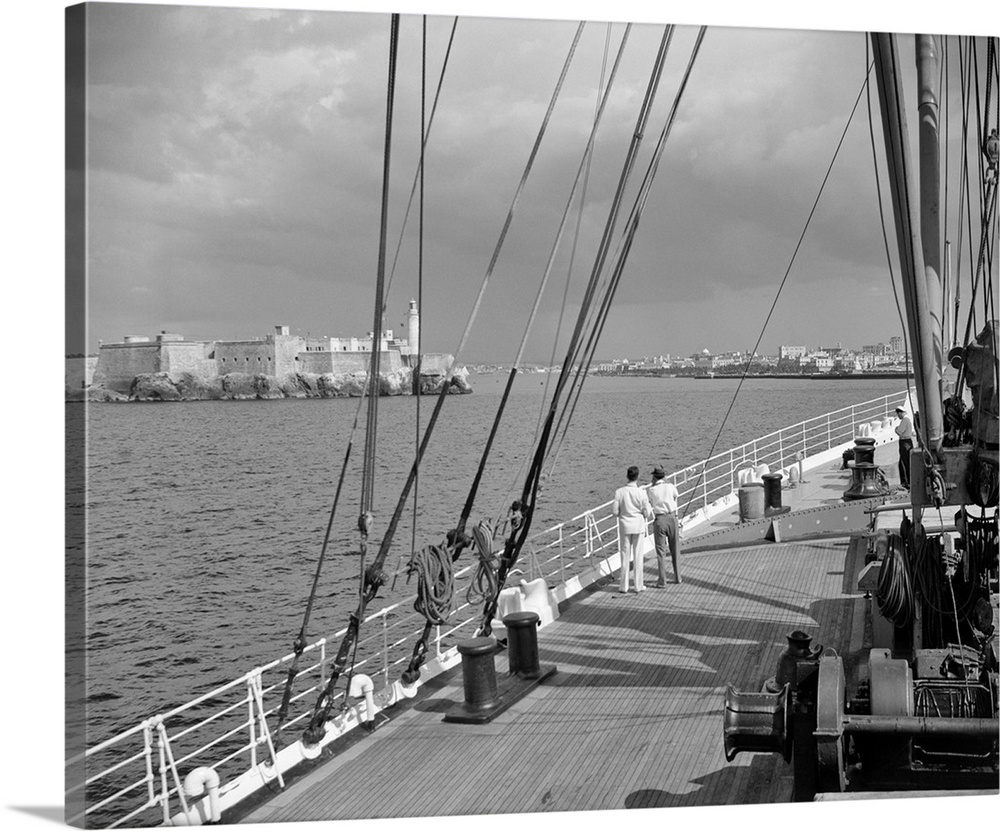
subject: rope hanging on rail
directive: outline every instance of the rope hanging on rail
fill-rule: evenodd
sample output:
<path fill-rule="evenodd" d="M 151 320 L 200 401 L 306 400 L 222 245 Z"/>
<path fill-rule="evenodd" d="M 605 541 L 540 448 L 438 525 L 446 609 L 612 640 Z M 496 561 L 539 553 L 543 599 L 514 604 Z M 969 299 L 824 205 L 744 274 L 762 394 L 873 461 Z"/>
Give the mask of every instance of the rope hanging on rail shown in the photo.
<path fill-rule="evenodd" d="M 430 622 L 439 625 L 445 623 L 450 613 L 453 594 L 454 580 L 451 551 L 444 545 L 428 545 L 416 551 L 407 571 L 408 575 L 416 574 L 418 578 L 417 593 L 414 608 Z"/>
<path fill-rule="evenodd" d="M 473 545 L 478 561 L 476 572 L 467 589 L 466 598 L 469 603 L 477 603 L 491 596 L 496 592 L 497 579 L 497 572 L 499 568 L 499 558 L 494 549 L 495 532 L 492 522 L 484 519 L 475 526 L 472 533 Z"/>

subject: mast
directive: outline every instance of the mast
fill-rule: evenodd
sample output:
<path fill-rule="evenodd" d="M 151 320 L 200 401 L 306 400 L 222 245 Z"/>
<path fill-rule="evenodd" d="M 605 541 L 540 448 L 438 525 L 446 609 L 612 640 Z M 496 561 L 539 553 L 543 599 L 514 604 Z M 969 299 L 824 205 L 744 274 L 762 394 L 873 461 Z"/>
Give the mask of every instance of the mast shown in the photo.
<path fill-rule="evenodd" d="M 914 362 L 918 409 L 921 415 L 921 432 L 923 444 L 933 452 L 940 447 L 943 431 L 942 407 L 938 380 L 940 373 L 931 334 L 933 330 L 923 247 L 920 240 L 920 216 L 915 207 L 916 189 L 910 164 L 907 127 L 904 106 L 900 89 L 895 37 L 885 33 L 872 33 L 871 38 L 875 60 L 884 138 L 889 166 L 890 185 L 893 203 L 908 328 Z"/>
<path fill-rule="evenodd" d="M 939 80 L 938 46 L 934 35 L 915 35 L 915 48 L 918 88 L 919 140 L 919 158 L 921 242 L 924 259 L 924 275 L 927 289 L 929 330 L 933 363 L 923 370 L 928 394 L 942 400 L 943 369 L 942 316 L 943 289 L 941 252 L 942 234 L 940 203 L 940 153 L 937 85 Z M 943 424 L 939 424 L 937 431 L 928 422 L 928 435 L 934 448 L 934 436 L 939 443 L 943 433 Z"/>

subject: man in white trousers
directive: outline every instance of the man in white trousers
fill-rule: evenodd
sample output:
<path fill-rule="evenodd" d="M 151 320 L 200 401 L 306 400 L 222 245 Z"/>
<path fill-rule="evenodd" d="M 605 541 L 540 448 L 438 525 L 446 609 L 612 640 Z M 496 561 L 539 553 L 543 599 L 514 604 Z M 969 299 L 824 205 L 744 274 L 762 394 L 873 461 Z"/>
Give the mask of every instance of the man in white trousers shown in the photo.
<path fill-rule="evenodd" d="M 640 542 L 648 522 L 652 520 L 653 514 L 646 491 L 638 485 L 639 468 L 633 465 L 627 469 L 627 484 L 617 489 L 613 501 L 612 511 L 618 517 L 620 538 L 622 543 L 620 593 L 627 594 L 629 590 L 629 575 L 630 563 L 634 569 L 634 584 L 637 593 L 645 591 L 643 576 L 643 557 L 640 550 Z"/>

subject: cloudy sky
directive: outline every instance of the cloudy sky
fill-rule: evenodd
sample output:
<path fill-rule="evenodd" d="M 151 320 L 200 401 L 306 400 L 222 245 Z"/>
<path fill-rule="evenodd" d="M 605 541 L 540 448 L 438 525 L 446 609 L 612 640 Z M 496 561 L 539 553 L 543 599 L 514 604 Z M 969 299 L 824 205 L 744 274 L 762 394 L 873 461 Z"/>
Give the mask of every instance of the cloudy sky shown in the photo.
<path fill-rule="evenodd" d="M 377 254 L 370 218 L 380 186 L 378 168 L 380 116 L 369 113 L 367 132 L 355 132 L 346 146 L 336 143 L 330 116 L 316 120 L 335 103 L 342 119 L 362 120 L 364 110 L 378 109 L 384 83 L 387 25 L 384 21 L 364 39 L 359 31 L 354 42 L 344 42 L 349 26 L 341 22 L 341 39 L 332 34 L 319 59 L 316 42 L 300 39 L 299 52 L 279 50 L 277 41 L 259 46 L 255 59 L 234 49 L 249 49 L 251 34 L 235 35 L 231 26 L 215 19 L 180 30 L 180 17 L 171 23 L 156 9 L 160 37 L 146 27 L 136 30 L 127 45 L 123 38 L 111 55 L 120 65 L 102 62 L 106 86 L 93 100 L 94 136 L 114 145 L 93 151 L 103 167 L 92 169 L 94 233 L 103 231 L 103 264 L 117 263 L 98 278 L 96 268 L 91 271 L 88 349 L 95 349 L 97 339 L 117 340 L 125 333 L 154 333 L 165 328 L 178 329 L 189 337 L 210 337 L 259 332 L 283 320 L 295 328 L 351 331 L 370 328 L 372 294 L 370 280 Z M 709 131 L 715 149 L 702 148 L 692 162 L 694 110 L 684 110 L 648 211 L 668 211 L 676 224 L 688 220 L 684 233 L 695 233 L 694 207 L 720 189 L 730 198 L 713 200 L 712 216 L 702 220 L 718 230 L 724 221 L 744 229 L 742 255 L 708 267 L 704 276 L 687 275 L 690 259 L 670 271 L 669 290 L 639 270 L 630 271 L 622 288 L 620 314 L 605 334 L 608 353 L 640 351 L 685 351 L 707 345 L 720 348 L 754 338 L 763 320 L 762 310 L 773 294 L 773 287 L 759 286 L 737 292 L 744 283 L 722 282 L 737 269 L 746 283 L 762 246 L 783 273 L 794 237 L 806 218 L 796 209 L 791 228 L 760 241 L 752 231 L 754 223 L 777 222 L 776 208 L 794 200 L 784 192 L 795 189 L 794 206 L 809 205 L 833 150 L 827 145 L 842 124 L 858 84 L 863 51 L 855 35 L 836 38 L 848 55 L 843 65 L 831 65 L 826 89 L 837 99 L 826 116 L 813 109 L 813 98 L 796 94 L 791 80 L 798 74 L 805 80 L 818 78 L 819 48 L 814 38 L 807 49 L 788 42 L 756 58 L 771 63 L 757 76 L 726 65 L 733 62 L 719 41 L 722 34 L 715 29 L 707 36 L 685 106 L 719 119 Z M 34 0 L 5 7 L 5 42 L 0 54 L 4 84 L 5 129 L 0 132 L 0 147 L 4 160 L 5 252 L 8 256 L 4 296 L 7 313 L 4 341 L 20 363 L 8 362 L 8 390 L 18 390 L 4 401 L 5 472 L 2 501 L 13 570 L 2 608 L 4 630 L 23 632 L 28 621 L 33 643 L 50 647 L 63 641 L 62 517 L 63 425 L 62 357 L 77 344 L 63 341 L 63 215 L 64 211 L 63 114 L 64 85 L 62 64 L 64 0 Z M 469 256 L 471 279 L 481 280 L 513 188 L 523 166 L 526 144 L 537 129 L 541 104 L 553 84 L 558 58 L 547 54 L 568 48 L 569 29 L 558 28 L 558 49 L 545 49 L 528 39 L 491 61 L 497 48 L 480 42 L 480 55 L 462 39 L 472 34 L 471 19 L 462 20 L 456 39 L 455 67 L 461 54 L 465 73 L 451 72 L 444 88 L 453 97 L 466 88 L 466 98 L 444 98 L 435 141 L 441 141 L 440 156 L 429 159 L 428 170 L 436 169 L 438 193 L 446 187 L 444 153 L 464 161 L 458 179 L 482 174 L 493 158 L 477 154 L 467 142 L 484 141 L 493 131 L 508 138 L 498 143 L 501 152 L 516 141 L 520 154 L 513 171 L 503 170 L 483 193 L 470 195 L 447 215 L 485 228 L 486 243 L 470 231 L 451 241 L 448 255 L 481 245 Z M 578 2 L 571 6 L 593 20 L 662 20 L 668 13 L 681 23 L 808 29 L 928 31 L 996 33 L 995 23 L 985 19 L 981 0 L 950 0 L 945 4 L 910 4 L 903 19 L 894 4 L 873 4 L 868 0 L 842 0 L 836 4 L 782 3 L 754 4 L 704 0 L 671 8 L 638 0 L 618 0 L 615 4 Z M 59 660 L 35 662 L 36 684 L 31 688 L 36 711 L 57 715 L 40 719 L 12 719 L 5 738 L 19 753 L 0 756 L 0 810 L 6 828 L 50 828 L 62 819 L 61 710 L 61 669 Z M 847 333 L 855 314 L 866 316 L 873 303 L 863 282 L 839 271 L 832 285 L 823 285 L 803 266 L 789 280 L 802 280 L 801 297 L 807 297 L 810 286 L 818 293 L 812 309 L 803 309 L 805 299 L 793 300 L 790 285 L 780 304 L 782 325 L 801 327 L 773 337 L 771 343 L 797 338 L 813 343 L 830 337 L 867 339 L 881 336 L 892 324 L 893 315 L 882 308 L 862 333 Z M 286 258 L 326 244 L 345 223 L 358 229 L 358 272 L 348 275 L 357 282 L 351 290 L 346 268 L 338 268 L 341 258 L 350 258 L 342 243 L 335 254 L 312 255 L 321 259 L 331 258 L 323 279 L 346 280 L 353 295 L 335 297 L 328 310 L 319 294 L 290 302 L 300 281 L 316 280 L 321 268 L 299 259 L 292 264 Z M 472 126 L 458 123 L 464 109 L 489 100 L 488 95 L 510 87 L 510 75 L 526 68 L 523 50 L 548 55 L 547 77 L 528 72 L 522 82 L 535 97 L 520 104 L 488 107 Z M 841 828 L 852 822 L 870 824 L 873 812 L 887 822 L 898 820 L 900 805 L 885 808 L 858 801 L 806 819 L 822 828 Z M 567 4 L 546 0 L 489 0 L 474 7 L 482 13 L 542 18 L 565 17 Z M 786 83 L 778 96 L 767 96 L 760 114 L 778 113 L 794 96 L 800 125 L 796 134 L 779 122 L 740 123 L 751 101 L 783 75 Z M 473 5 L 462 1 L 356 0 L 350 8 L 417 13 L 430 10 L 446 16 Z M 644 247 L 662 239 L 673 240 L 666 264 L 693 257 L 696 246 L 677 245 L 678 229 L 653 224 L 650 213 L 641 229 L 633 257 L 640 264 Z M 295 66 L 311 66 L 294 85 L 251 107 L 251 89 L 278 74 L 260 72 L 261 66 L 276 66 L 282 54 L 287 73 Z M 427 335 L 433 345 L 451 349 L 456 339 L 454 318 L 464 322 L 469 311 L 456 302 L 438 310 L 435 330 Z M 349 75 L 365 77 L 360 61 L 363 55 L 377 62 L 368 81 L 371 101 L 355 101 L 348 110 L 335 97 Z M 168 281 L 182 279 L 181 263 L 201 280 L 221 280 L 231 269 L 222 266 L 237 251 L 244 261 L 226 295 L 209 295 L 207 285 Z M 919 814 L 925 824 L 952 820 L 952 800 L 922 799 Z M 266 294 L 253 277 L 273 261 L 275 273 L 294 280 L 284 292 Z M 408 23 L 400 60 L 408 61 L 401 82 L 412 99 L 414 81 L 412 23 Z M 776 148 L 792 149 L 793 134 L 800 143 L 815 134 L 828 139 L 823 148 L 787 155 L 781 168 L 775 157 Z M 588 103 L 576 105 L 589 113 L 593 104 L 595 26 L 588 29 L 591 81 L 573 80 L 578 97 L 588 85 Z M 340 165 L 339 179 L 331 180 L 335 161 L 361 147 L 374 171 Z M 729 71 L 732 87 L 715 89 L 698 80 L 711 66 Z M 366 193 L 345 217 L 326 191 Z M 839 246 L 829 236 L 826 249 L 810 237 L 810 245 L 828 257 L 863 246 L 856 237 Z M 3 703 L 8 711 L 24 710 L 23 687 L 5 684 Z M 518 271 L 505 265 L 497 271 L 495 285 L 516 286 L 502 293 L 516 295 Z M 768 811 L 740 818 L 752 828 L 771 828 L 779 817 Z M 309 91 L 313 108 L 289 114 L 292 91 Z M 802 186 L 790 176 L 810 153 L 817 156 Z M 430 46 L 440 58 L 443 22 L 432 21 Z M 681 192 L 668 203 L 668 194 L 697 175 L 703 186 L 695 192 Z M 400 303 L 406 303 L 413 279 L 412 270 L 399 276 Z M 868 191 L 840 208 L 851 218 L 870 198 Z M 264 239 L 294 236 L 296 244 L 272 249 L 263 246 Z M 125 297 L 145 285 L 153 298 L 141 306 Z M 661 819 L 655 811 L 628 821 L 652 829 Z M 437 818 L 434 828 L 461 828 L 468 823 L 462 818 Z M 230 201 L 229 212 L 243 211 L 243 222 L 223 222 L 225 211 L 216 205 Z M 490 203 L 492 217 L 462 215 L 481 202 Z M 404 192 L 412 172 L 412 153 L 409 149 L 409 168 L 394 174 Z M 259 292 L 272 307 L 259 309 L 243 300 Z M 269 129 L 251 140 L 249 124 L 258 130 L 266 114 L 271 114 Z M 310 146 L 313 159 L 325 162 L 311 167 L 295 155 Z M 200 231 L 216 233 L 221 226 L 226 230 L 214 246 L 200 236 Z M 512 126 L 525 109 L 535 118 L 519 131 Z M 780 168 L 781 183 L 768 182 L 762 167 Z M 320 83 L 314 78 L 320 67 L 341 69 Z M 745 201 L 739 217 L 727 216 L 738 195 Z M 710 238 L 707 253 L 723 245 L 721 231 Z M 870 178 L 860 163 L 852 181 L 866 183 Z M 298 5 L 329 10 L 335 5 L 314 0 Z M 325 120 L 327 134 L 320 140 L 309 133 Z M 405 105 L 411 132 L 407 142 L 412 146 L 413 102 Z M 509 356 L 514 337 L 504 330 L 501 340 Z M 751 204 L 749 192 L 761 188 L 769 195 Z M 78 323 L 84 316 L 74 306 L 67 310 L 71 322 Z M 242 76 L 242 93 L 222 92 Z M 226 117 L 227 129 L 213 128 L 211 119 Z M 500 828 L 507 819 L 484 820 L 487 828 Z M 445 253 L 428 246 L 427 258 L 444 258 Z M 442 135 L 458 135 L 459 125 L 467 133 L 445 144 Z M 443 238 L 444 230 L 429 223 L 428 232 Z M 131 211 L 134 224 L 131 237 L 124 231 Z M 828 57 L 837 51 L 833 41 L 821 52 Z M 245 0 L 239 5 L 264 7 L 260 0 Z M 278 217 L 284 215 L 285 234 L 276 230 Z M 855 158 L 860 155 L 852 128 L 851 144 Z M 567 184 L 562 182 L 557 205 L 565 199 Z M 880 261 L 872 255 L 870 270 L 880 271 Z M 118 112 L 122 120 L 116 129 L 110 112 Z M 633 86 L 646 68 L 631 72 Z M 394 219 L 398 236 L 399 207 L 394 204 Z M 839 322 L 829 331 L 819 331 L 835 318 Z M 666 84 L 661 94 L 665 101 L 673 92 Z M 850 228 L 840 212 L 842 235 Z M 849 191 L 852 184 L 840 183 L 838 193 Z M 348 58 L 356 52 L 359 60 L 354 69 Z M 279 37 L 273 21 L 261 20 Z M 168 67 L 170 54 L 184 56 Z M 230 96 L 231 105 L 220 109 L 220 101 Z M 538 263 L 532 263 L 532 280 L 537 279 Z M 105 203 L 98 221 L 98 197 Z M 275 218 L 268 224 L 265 203 Z M 707 815 L 717 822 L 723 818 L 708 810 Z M 627 343 L 611 345 L 614 338 L 628 339 Z M 194 313 L 185 304 L 190 291 Z M 495 303 L 500 292 L 498 288 L 489 295 Z M 650 53 L 633 58 L 650 62 Z M 494 350 L 476 346 L 477 351 L 492 354 Z M 502 317 L 495 310 L 483 319 Z M 744 48 L 740 62 L 751 60 Z M 201 42 L 214 34 L 214 45 Z M 296 213 L 281 214 L 290 204 Z M 364 310 L 348 308 L 357 301 Z M 343 323 L 335 316 L 345 309 Z M 724 334 L 710 335 L 713 326 Z M 441 211 L 439 199 L 429 200 Z M 761 150 L 769 141 L 770 155 Z M 134 141 L 146 146 L 137 152 Z M 287 85 L 292 75 L 281 75 Z M 812 95 L 825 94 L 817 87 Z M 243 178 L 252 170 L 254 179 Z"/>
<path fill-rule="evenodd" d="M 190 339 L 257 337 L 284 323 L 303 335 L 362 335 L 371 329 L 378 255 L 390 17 L 383 13 L 98 4 L 91 6 L 86 43 L 87 205 L 86 309 L 79 317 L 84 351 L 131 334 L 180 333 Z M 866 40 L 861 32 L 712 26 L 704 38 L 597 356 L 607 357 L 750 348 L 755 344 L 864 79 Z M 427 149 L 424 223 L 423 348 L 455 352 L 577 25 L 569 21 L 461 17 Z M 866 112 L 862 101 L 761 346 L 772 353 L 780 343 L 861 345 L 900 334 L 879 227 Z M 510 364 L 513 360 L 583 152 L 596 105 L 606 44 L 616 50 L 625 26 L 592 21 L 586 27 L 462 359 Z M 633 28 L 597 141 L 565 310 L 574 319 L 664 26 L 645 22 Z M 390 266 L 394 257 L 415 172 L 420 138 L 420 16 L 410 13 L 401 20 L 388 217 Z M 572 233 L 559 252 L 525 359 L 547 362 L 564 302 Z M 690 53 L 697 27 L 687 24 L 674 37 L 637 170 L 644 171 Z M 418 289 L 416 211 L 405 229 L 387 303 L 385 327 L 397 329 Z M 429 96 L 435 87 L 454 18 L 436 13 L 427 22 Z M 903 69 L 912 76 L 912 38 L 904 38 Z"/>

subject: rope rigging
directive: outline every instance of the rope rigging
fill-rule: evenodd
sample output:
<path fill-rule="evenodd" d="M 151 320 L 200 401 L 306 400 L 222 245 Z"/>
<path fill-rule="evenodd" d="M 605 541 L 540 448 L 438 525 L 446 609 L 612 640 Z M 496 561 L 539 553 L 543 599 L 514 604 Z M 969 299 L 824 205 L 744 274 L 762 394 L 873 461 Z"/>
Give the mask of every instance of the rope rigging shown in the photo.
<path fill-rule="evenodd" d="M 563 439 L 575 406 L 575 400 L 571 407 L 564 404 L 556 416 L 556 409 L 568 377 L 573 376 L 567 395 L 572 398 L 575 390 L 578 397 L 585 377 L 581 348 L 585 353 L 592 345 L 596 348 L 596 340 L 601 312 L 594 312 L 593 298 L 600 291 L 604 298 L 601 307 L 605 312 L 609 304 L 608 292 L 612 291 L 610 277 L 602 278 L 611 243 L 627 184 L 631 177 L 663 70 L 667 53 L 674 34 L 674 26 L 667 26 L 664 30 L 630 144 L 595 259 L 576 323 L 553 395 L 550 414 L 556 419 L 554 428 L 550 428 L 556 435 L 563 426 Z M 692 57 L 697 53 L 705 29 L 701 29 Z M 586 348 L 581 345 L 584 331 L 590 334 Z M 619 242 L 613 260 L 620 256 L 621 246 Z M 545 458 L 553 451 L 550 445 L 545 450 Z M 687 74 L 682 83 L 686 82 Z"/>
<path fill-rule="evenodd" d="M 586 201 L 593 158 L 593 152 L 588 157 L 581 190 L 579 209 L 577 213 L 574 235 L 570 251 L 559 314 L 552 341 L 552 348 L 548 365 L 555 366 L 559 340 L 562 330 L 565 311 L 568 303 L 570 283 L 574 267 Z M 605 85 L 605 74 L 611 35 L 611 23 L 607 28 L 604 51 L 598 87 L 598 101 L 595 107 L 595 119 L 600 109 L 600 102 Z M 549 392 L 550 375 L 546 374 L 545 390 L 541 400 L 533 440 L 537 440 L 543 422 L 545 410 L 544 404 Z M 518 470 L 518 480 L 522 471 Z"/>
<path fill-rule="evenodd" d="M 372 522 L 371 509 L 374 479 L 379 369 L 379 348 L 373 348 L 371 366 L 367 387 L 369 394 L 360 514 L 358 524 L 361 536 L 360 579 L 358 608 L 350 616 L 348 627 L 332 666 L 330 679 L 317 698 L 309 724 L 303 734 L 303 742 L 307 745 L 317 745 L 324 735 L 324 726 L 333 707 L 333 691 L 350 653 L 355 653 L 357 636 L 366 605 L 374 596 L 384 579 L 380 564 L 375 563 L 371 569 L 365 569 L 368 535 Z M 392 117 L 400 14 L 393 14 L 391 18 L 385 140 L 379 253 L 376 289 L 374 338 L 378 339 L 381 331 L 381 315 L 384 305 L 385 253 L 387 228 Z"/>
<path fill-rule="evenodd" d="M 492 440 L 505 412 L 510 392 L 530 334 L 567 225 L 570 212 L 579 187 L 589 169 L 598 130 L 620 66 L 631 29 L 631 24 L 627 24 L 622 36 L 615 61 L 608 81 L 599 100 L 586 146 L 583 152 L 556 234 L 515 358 L 510 371 L 503 396 L 496 412 L 489 442 L 482 455 L 476 481 L 477 486 L 492 446 Z M 535 430 L 534 441 L 538 438 L 544 411 L 544 396 Z M 464 524 L 471 510 L 471 504 L 467 502 L 460 528 L 464 530 Z M 514 481 L 521 477 L 526 459 L 517 472 Z M 567 274 L 567 291 L 570 278 Z"/>
<path fill-rule="evenodd" d="M 575 53 L 585 24 L 581 22 L 577 28 L 521 178 L 512 200 L 503 226 L 458 347 L 454 353 L 453 366 L 456 362 L 470 334 L 484 295 L 515 214 L 517 205 L 532 168 Z M 457 525 L 447 536 L 441 547 L 450 549 L 452 562 L 458 559 L 471 540 L 464 532 L 481 480 L 487 459 L 499 426 L 499 417 L 494 420 L 489 438 Z M 409 665 L 403 674 L 403 683 L 412 684 L 419 676 L 419 669 L 426 653 L 426 644 L 432 625 L 436 622 L 428 617 L 422 634 L 415 644 Z M 429 438 L 448 387 L 443 388 L 433 415 L 425 433 L 425 443 Z M 501 401 L 501 412 L 509 395 L 513 379 L 513 371 Z M 391 539 L 396 514 L 383 541 L 384 548 Z M 414 473 L 419 463 L 419 455 L 414 464 Z M 397 512 L 405 497 L 401 496 Z"/>
<path fill-rule="evenodd" d="M 751 352 L 751 357 L 744 369 L 716 435 L 706 456 L 706 461 L 713 456 L 728 419 L 735 405 L 738 396 L 752 364 L 753 357 L 757 352 L 783 289 L 788 279 L 815 214 L 818 206 L 862 97 L 868 86 L 868 78 L 871 70 L 869 66 L 841 134 L 814 201 L 795 246 L 770 308 Z M 679 513 L 681 517 L 686 515 L 694 498 L 705 472 L 706 464 L 702 462 L 697 480 L 683 508 Z"/>
<path fill-rule="evenodd" d="M 664 59 L 673 31 L 672 26 L 665 31 L 640 112 L 638 126 L 625 161 L 624 171 L 609 213 L 609 217 L 567 355 L 560 373 L 552 400 L 524 486 L 520 503 L 524 519 L 517 528 L 513 528 L 506 540 L 498 571 L 496 592 L 485 605 L 479 633 L 489 635 L 498 603 L 499 593 L 527 538 L 542 476 L 542 467 L 550 450 L 550 440 L 560 397 L 572 372 L 573 359 L 579 348 L 585 323 L 590 313 L 590 307 L 610 245 L 611 236 L 623 199 L 625 184 L 634 165 L 636 154 L 662 72 Z M 639 192 L 626 225 L 624 245 L 608 286 L 602 311 L 605 319 L 608 307 L 619 282 L 663 149 L 705 32 L 704 26 L 699 31 L 688 65 Z M 599 319 L 598 328 L 603 325 L 603 319 Z"/>

